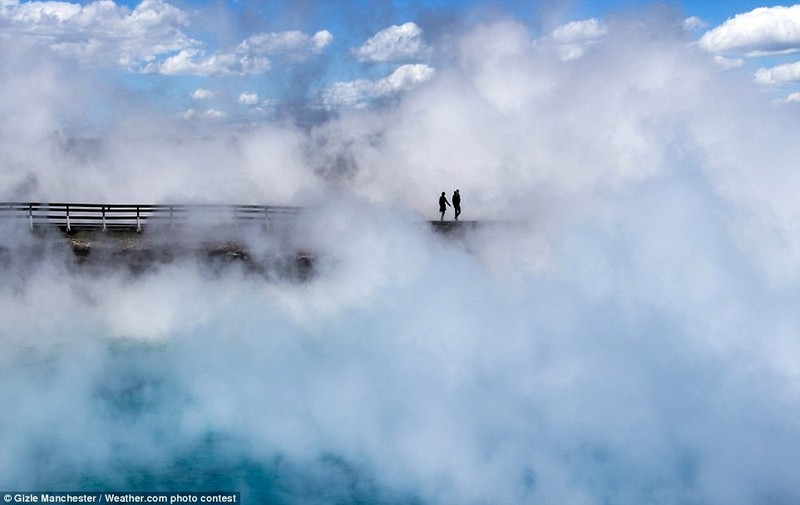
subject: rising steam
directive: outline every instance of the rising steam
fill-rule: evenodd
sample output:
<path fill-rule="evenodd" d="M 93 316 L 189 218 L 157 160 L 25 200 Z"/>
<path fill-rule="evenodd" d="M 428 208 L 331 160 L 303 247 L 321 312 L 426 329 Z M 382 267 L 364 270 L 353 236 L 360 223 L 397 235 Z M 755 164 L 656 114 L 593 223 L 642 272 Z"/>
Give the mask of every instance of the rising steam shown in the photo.
<path fill-rule="evenodd" d="M 314 275 L 303 282 L 254 274 L 236 263 L 220 272 L 193 258 L 179 258 L 135 274 L 123 269 L 87 270 L 75 265 L 71 252 L 6 226 L 0 258 L 0 489 L 65 490 L 239 489 L 248 503 L 558 504 L 641 503 L 787 504 L 799 501 L 800 436 L 799 199 L 795 196 L 798 115 L 767 103 L 741 74 L 723 72 L 685 38 L 677 19 L 661 16 L 610 21 L 605 39 L 586 47 L 581 56 L 563 61 L 557 41 L 533 39 L 524 24 L 500 18 L 447 34 L 448 49 L 431 55 L 437 75 L 406 95 L 369 110 L 344 111 L 313 126 L 281 121 L 255 126 L 222 124 L 209 128 L 130 109 L 130 99 L 89 76 L 76 81 L 69 70 L 4 44 L 1 68 L 0 195 L 3 199 L 294 204 L 312 209 L 295 223 L 289 242 L 273 243 L 259 232 L 235 237 L 256 254 L 313 252 Z M 460 235 L 435 234 L 425 220 L 435 219 L 438 194 L 459 187 L 464 198 L 462 218 L 484 223 Z M 85 85 L 126 119 L 100 133 L 80 124 Z M 95 111 L 87 114 L 96 125 L 110 119 Z"/>

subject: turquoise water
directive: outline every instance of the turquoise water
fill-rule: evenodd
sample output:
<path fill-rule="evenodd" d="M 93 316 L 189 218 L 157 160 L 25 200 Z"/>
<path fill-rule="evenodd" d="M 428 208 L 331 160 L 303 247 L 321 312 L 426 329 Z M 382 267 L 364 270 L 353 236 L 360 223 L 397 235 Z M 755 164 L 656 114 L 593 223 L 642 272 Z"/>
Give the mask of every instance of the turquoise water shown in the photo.
<path fill-rule="evenodd" d="M 111 447 L 111 454 L 99 465 L 95 462 L 82 465 L 68 462 L 71 458 L 44 433 L 31 439 L 26 459 L 15 462 L 23 477 L 15 483 L 0 478 L 2 484 L 18 490 L 41 491 L 239 491 L 244 503 L 275 504 L 396 504 L 416 505 L 424 503 L 412 494 L 395 490 L 381 484 L 369 469 L 334 454 L 322 454 L 301 463 L 276 452 L 265 457 L 253 456 L 249 440 L 229 433 L 210 432 L 191 437 L 181 432 L 177 419 L 190 400 L 171 370 L 170 361 L 174 356 L 165 345 L 107 341 L 101 344 L 103 361 L 87 385 L 90 391 L 88 401 L 82 399 L 81 409 L 89 409 L 105 424 L 106 436 L 102 443 Z M 47 388 L 48 378 L 58 367 L 53 358 L 36 360 L 29 354 L 29 359 L 18 364 L 17 373 L 23 369 L 28 378 L 45 379 L 39 384 Z M 142 454 L 126 438 L 126 433 L 147 439 L 149 454 Z M 86 452 L 93 451 L 93 441 L 84 439 Z M 158 450 L 159 442 L 163 443 L 163 452 Z M 171 442 L 180 438 L 178 445 Z"/>

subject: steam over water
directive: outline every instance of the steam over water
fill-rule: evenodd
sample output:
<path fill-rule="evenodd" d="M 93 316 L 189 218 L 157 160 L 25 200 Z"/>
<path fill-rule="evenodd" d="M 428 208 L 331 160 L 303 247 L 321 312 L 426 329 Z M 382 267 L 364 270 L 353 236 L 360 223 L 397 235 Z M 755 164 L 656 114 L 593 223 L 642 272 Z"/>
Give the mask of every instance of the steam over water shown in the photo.
<path fill-rule="evenodd" d="M 526 28 L 512 19 L 491 20 L 453 36 L 433 81 L 376 110 L 350 111 L 304 128 L 285 123 L 176 133 L 170 118 L 132 119 L 79 148 L 51 132 L 78 112 L 58 99 L 72 85 L 65 68 L 32 61 L 0 85 L 15 115 L 0 120 L 0 199 L 118 202 L 202 201 L 291 204 L 310 207 L 285 242 L 255 232 L 236 236 L 257 258 L 306 251 L 314 254 L 314 273 L 306 279 L 252 272 L 236 261 L 221 268 L 184 256 L 134 274 L 118 265 L 78 266 L 69 250 L 4 223 L 0 266 L 0 490 L 240 490 L 245 503 L 310 504 L 795 504 L 800 502 L 800 274 L 797 111 L 769 103 L 741 73 L 722 71 L 685 39 L 673 18 L 617 19 L 606 40 L 581 59 L 561 61 L 547 42 L 532 44 Z M 462 234 L 436 234 L 424 220 L 437 219 L 436 198 L 459 187 L 466 218 L 485 223 Z M 22 117 L 33 99 L 19 83 L 35 74 L 45 100 L 21 131 L 7 118 Z M 45 86 L 48 75 L 67 89 Z M 109 103 L 119 98 L 99 84 Z"/>

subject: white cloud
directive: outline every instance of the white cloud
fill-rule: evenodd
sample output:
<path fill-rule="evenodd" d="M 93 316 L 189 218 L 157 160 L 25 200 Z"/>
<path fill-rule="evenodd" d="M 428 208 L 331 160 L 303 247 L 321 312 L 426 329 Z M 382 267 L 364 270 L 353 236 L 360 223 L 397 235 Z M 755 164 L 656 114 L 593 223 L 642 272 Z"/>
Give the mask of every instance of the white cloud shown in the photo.
<path fill-rule="evenodd" d="M 557 45 L 557 50 L 561 59 L 567 61 L 581 57 L 588 46 L 604 38 L 608 32 L 607 25 L 596 19 L 592 18 L 584 20 L 571 22 L 556 28 L 551 34 L 551 38 Z"/>
<path fill-rule="evenodd" d="M 422 29 L 413 22 L 408 22 L 402 25 L 394 25 L 378 32 L 361 46 L 353 51 L 353 55 L 360 61 L 380 62 L 393 61 L 401 61 L 423 57 L 427 54 L 428 49 L 422 38 Z"/>
<path fill-rule="evenodd" d="M 216 98 L 219 94 L 217 92 L 201 88 L 199 88 L 192 93 L 192 99 L 197 100 L 207 100 Z"/>
<path fill-rule="evenodd" d="M 789 94 L 786 98 L 786 102 L 800 103 L 800 92 L 796 92 Z"/>
<path fill-rule="evenodd" d="M 149 63 L 143 68 L 144 72 L 172 75 L 197 75 L 201 76 L 222 75 L 258 75 L 269 71 L 272 65 L 267 55 L 281 55 L 292 61 L 301 61 L 321 51 L 332 39 L 330 32 L 321 31 L 312 36 L 296 31 L 273 33 L 261 33 L 248 38 L 232 50 L 216 52 L 207 56 L 205 51 L 195 48 L 184 49 L 160 62 L 156 61 Z"/>
<path fill-rule="evenodd" d="M 260 33 L 249 37 L 237 46 L 237 52 L 245 54 L 260 55 L 283 55 L 292 60 L 304 60 L 311 56 L 319 53 L 332 42 L 333 36 L 328 30 L 322 30 L 311 36 L 299 31 L 289 31 L 270 33 Z"/>
<path fill-rule="evenodd" d="M 744 63 L 743 59 L 739 58 L 729 58 L 719 55 L 715 55 L 713 59 L 716 64 L 725 69 L 738 68 L 742 67 Z"/>
<path fill-rule="evenodd" d="M 83 11 L 81 5 L 64 2 L 46 1 L 44 2 L 23 3 L 17 2 L 5 2 L 2 6 L 4 10 L 4 17 L 24 23 L 40 23 L 45 22 L 51 26 L 55 27 L 76 17 L 81 15 Z"/>
<path fill-rule="evenodd" d="M 258 94 L 254 93 L 249 93 L 245 92 L 240 94 L 238 98 L 238 103 L 246 105 L 254 105 L 258 103 L 259 98 Z"/>
<path fill-rule="evenodd" d="M 696 16 L 692 16 L 687 18 L 683 21 L 682 26 L 684 30 L 691 31 L 704 28 L 707 26 L 707 23 L 700 18 Z"/>
<path fill-rule="evenodd" d="M 721 25 L 705 33 L 699 40 L 700 47 L 709 52 L 718 53 L 740 54 L 747 56 L 755 56 L 771 54 L 782 54 L 800 51 L 800 4 L 789 7 L 783 6 L 757 8 L 749 12 L 737 15 L 733 18 L 726 21 Z"/>
<path fill-rule="evenodd" d="M 27 44 L 46 47 L 61 55 L 78 59 L 82 64 L 92 66 L 109 66 L 120 65 L 133 68 L 143 63 L 152 61 L 160 55 L 197 47 L 201 44 L 181 31 L 188 23 L 189 17 L 187 13 L 161 0 L 143 0 L 133 11 L 108 0 L 89 3 L 83 6 L 77 3 L 48 1 L 44 2 L 7 2 L 0 6 L 0 20 L 4 25 L 4 35 Z"/>
<path fill-rule="evenodd" d="M 595 40 L 605 37 L 608 32 L 607 27 L 600 21 L 594 18 L 584 20 L 571 22 L 560 26 L 553 30 L 552 37 L 555 41 L 562 43 L 571 43 Z"/>
<path fill-rule="evenodd" d="M 182 118 L 187 120 L 199 118 L 214 119 L 219 119 L 224 117 L 227 115 L 225 113 L 217 109 L 209 108 L 210 109 L 202 110 L 190 109 L 181 114 Z"/>
<path fill-rule="evenodd" d="M 794 63 L 784 64 L 769 68 L 762 68 L 757 71 L 755 75 L 758 82 L 763 84 L 772 85 L 778 85 L 793 82 L 800 82 L 800 62 L 796 62 Z"/>
<path fill-rule="evenodd" d="M 424 64 L 409 64 L 400 67 L 387 77 L 374 81 L 364 79 L 346 82 L 336 83 L 326 88 L 322 94 L 323 105 L 328 108 L 333 108 L 343 106 L 359 108 L 365 107 L 373 100 L 390 96 L 411 89 L 432 78 L 435 72 L 433 68 Z"/>
<path fill-rule="evenodd" d="M 262 33 L 249 37 L 231 50 L 217 52 L 207 56 L 204 51 L 196 48 L 187 48 L 167 58 L 162 62 L 152 62 L 144 67 L 144 72 L 154 72 L 170 75 L 198 75 L 202 76 L 221 75 L 255 75 L 262 74 L 270 70 L 272 65 L 267 55 L 283 56 L 290 61 L 302 61 L 321 52 L 334 38 L 328 31 L 323 30 L 311 36 L 299 31 L 291 31 L 271 33 Z"/>
<path fill-rule="evenodd" d="M 133 11 L 110 0 L 99 0 L 83 6 L 77 3 L 51 1 L 22 3 L 6 1 L 0 5 L 0 21 L 4 26 L 4 33 L 0 35 L 32 45 L 46 47 L 62 56 L 76 59 L 84 65 L 95 67 L 121 66 L 133 71 L 171 75 L 234 75 L 261 74 L 271 69 L 268 54 L 282 55 L 292 61 L 302 60 L 323 50 L 334 39 L 330 32 L 323 30 L 311 36 L 298 31 L 258 34 L 248 38 L 235 48 L 207 53 L 203 43 L 187 35 L 184 31 L 189 25 L 190 14 L 162 0 L 143 0 Z"/>
<path fill-rule="evenodd" d="M 196 75 L 201 76 L 262 74 L 270 69 L 270 61 L 264 57 L 226 53 L 216 53 L 206 57 L 204 51 L 196 49 L 185 49 L 167 58 L 162 62 L 154 62 L 147 65 L 142 69 L 144 73 L 158 73 L 166 75 Z"/>

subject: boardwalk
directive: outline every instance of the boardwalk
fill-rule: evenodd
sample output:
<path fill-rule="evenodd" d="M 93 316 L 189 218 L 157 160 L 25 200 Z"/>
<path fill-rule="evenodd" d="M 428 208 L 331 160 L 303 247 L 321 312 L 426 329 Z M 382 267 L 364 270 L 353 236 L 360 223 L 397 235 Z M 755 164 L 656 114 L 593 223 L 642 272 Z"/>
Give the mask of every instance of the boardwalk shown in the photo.
<path fill-rule="evenodd" d="M 0 269 L 14 264 L 12 257 L 23 257 L 30 262 L 43 255 L 41 245 L 47 243 L 53 250 L 70 249 L 80 265 L 97 268 L 126 266 L 133 272 L 143 272 L 155 266 L 188 257 L 199 258 L 212 265 L 239 264 L 249 272 L 259 274 L 269 279 L 286 279 L 304 281 L 313 277 L 316 254 L 294 244 L 291 222 L 303 209 L 299 207 L 256 205 L 176 205 L 67 203 L 0 202 L 0 225 L 21 230 L 29 229 L 34 235 L 48 239 L 31 244 L 24 241 L 17 244 L 0 241 Z M 457 238 L 478 225 L 473 221 L 436 221 L 427 222 L 434 232 Z M 268 252 L 251 250 L 252 243 L 241 239 L 246 236 L 252 239 L 258 236 L 248 233 L 256 230 L 282 246 Z M 182 234 L 181 229 L 202 230 L 199 234 Z"/>
<path fill-rule="evenodd" d="M 195 258 L 215 269 L 228 265 L 238 265 L 247 272 L 260 275 L 269 280 L 305 281 L 313 276 L 313 254 L 291 245 L 286 232 L 291 229 L 291 220 L 302 210 L 297 207 L 254 205 L 167 205 L 6 202 L 0 204 L 0 224 L 6 229 L 30 230 L 32 235 L 41 239 L 32 241 L 0 241 L 0 271 L 18 264 L 15 259 L 28 263 L 59 256 L 60 251 L 71 250 L 75 263 L 88 271 L 101 271 L 105 268 L 127 268 L 134 273 L 141 273 L 174 261 Z M 253 230 L 270 236 L 271 243 L 281 246 L 252 252 L 244 237 L 255 237 Z"/>
<path fill-rule="evenodd" d="M 0 240 L 0 269 L 14 264 L 12 257 L 23 257 L 30 262 L 42 256 L 44 243 L 54 250 L 70 249 L 80 265 L 100 268 L 126 266 L 133 272 L 143 272 L 155 266 L 188 257 L 199 258 L 212 265 L 237 264 L 268 279 L 286 279 L 304 281 L 313 277 L 316 253 L 302 248 L 296 244 L 291 220 L 305 210 L 300 207 L 253 205 L 182 205 L 5 202 L 0 204 L 0 226 L 29 231 L 46 241 L 7 243 Z M 444 236 L 459 239 L 479 224 L 474 221 L 435 221 L 423 222 Z M 269 235 L 271 243 L 282 246 L 266 251 L 252 250 L 252 240 Z M 254 230 L 265 235 L 251 235 Z M 180 232 L 189 229 L 188 235 Z"/>
<path fill-rule="evenodd" d="M 205 227 L 213 226 L 240 225 L 258 226 L 268 229 L 275 224 L 284 222 L 300 213 L 302 208 L 298 207 L 269 205 L 181 204 L 126 204 L 4 202 L 0 204 L 0 222 L 13 222 L 32 230 L 57 228 L 66 233 L 108 231 L 141 232 L 148 227 L 168 230 L 179 226 L 190 225 Z M 436 221 L 429 221 L 435 231 L 444 232 L 462 231 L 477 227 L 477 221 Z"/>

